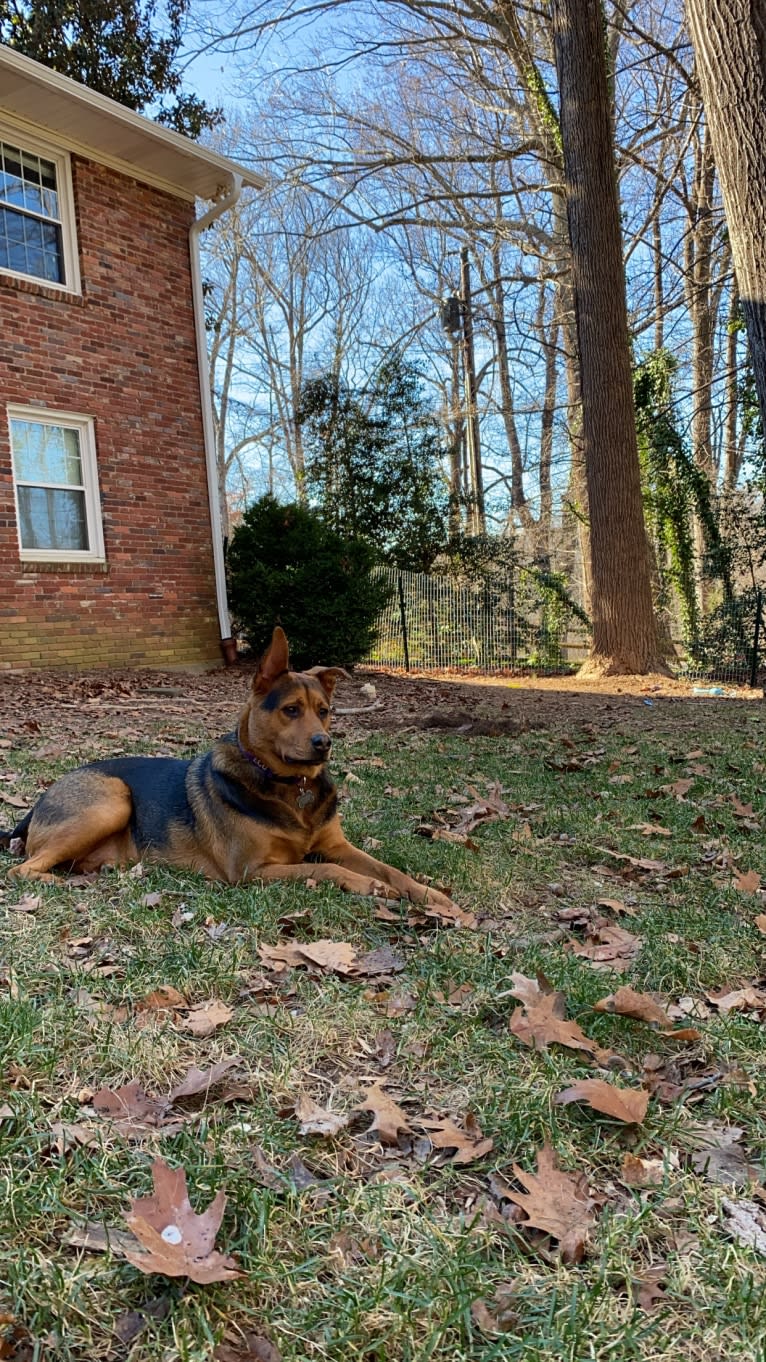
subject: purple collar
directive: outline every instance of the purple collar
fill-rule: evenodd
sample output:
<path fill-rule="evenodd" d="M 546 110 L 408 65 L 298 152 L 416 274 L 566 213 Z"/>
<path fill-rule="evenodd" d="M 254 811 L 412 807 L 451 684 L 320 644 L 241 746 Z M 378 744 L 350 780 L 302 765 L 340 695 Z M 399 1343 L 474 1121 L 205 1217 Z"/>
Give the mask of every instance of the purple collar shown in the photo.
<path fill-rule="evenodd" d="M 306 781 L 306 776 L 283 776 L 276 773 L 257 757 L 245 749 L 240 740 L 237 733 L 237 745 L 240 752 L 248 761 L 263 773 L 266 778 L 281 783 L 298 784 Z"/>

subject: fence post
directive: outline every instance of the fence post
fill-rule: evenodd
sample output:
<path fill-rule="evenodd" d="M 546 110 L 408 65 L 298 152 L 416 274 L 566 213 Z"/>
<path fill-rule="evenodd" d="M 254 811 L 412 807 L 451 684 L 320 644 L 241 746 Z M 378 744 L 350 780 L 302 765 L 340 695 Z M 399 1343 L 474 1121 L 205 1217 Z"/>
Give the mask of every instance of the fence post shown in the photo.
<path fill-rule="evenodd" d="M 397 577 L 401 623 L 402 629 L 405 671 L 409 672 L 410 666 L 408 639 L 405 604 L 402 576 L 401 571 Z"/>
<path fill-rule="evenodd" d="M 758 590 L 756 598 L 756 608 L 753 639 L 750 675 L 749 684 L 750 688 L 755 688 L 757 684 L 760 636 L 762 609 L 762 592 Z"/>

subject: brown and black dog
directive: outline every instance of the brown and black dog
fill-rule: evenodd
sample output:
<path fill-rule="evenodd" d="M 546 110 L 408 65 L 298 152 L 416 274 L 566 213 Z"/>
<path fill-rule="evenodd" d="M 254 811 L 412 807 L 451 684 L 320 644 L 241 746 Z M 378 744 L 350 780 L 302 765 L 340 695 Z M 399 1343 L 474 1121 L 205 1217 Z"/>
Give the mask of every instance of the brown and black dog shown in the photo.
<path fill-rule="evenodd" d="M 86 873 L 104 866 L 153 861 L 188 868 L 233 885 L 248 880 L 306 879 L 331 880 L 349 891 L 453 907 L 446 896 L 350 845 L 341 829 L 335 788 L 325 768 L 330 752 L 330 700 L 341 669 L 316 667 L 304 673 L 290 671 L 287 638 L 279 626 L 255 673 L 251 695 L 234 732 L 219 739 L 212 750 L 190 761 L 136 756 L 100 761 L 76 769 L 57 780 L 11 833 L 0 834 L 0 844 L 9 845 L 13 838 L 26 850 L 27 859 L 8 873 L 22 878 L 52 881 L 54 867 Z"/>

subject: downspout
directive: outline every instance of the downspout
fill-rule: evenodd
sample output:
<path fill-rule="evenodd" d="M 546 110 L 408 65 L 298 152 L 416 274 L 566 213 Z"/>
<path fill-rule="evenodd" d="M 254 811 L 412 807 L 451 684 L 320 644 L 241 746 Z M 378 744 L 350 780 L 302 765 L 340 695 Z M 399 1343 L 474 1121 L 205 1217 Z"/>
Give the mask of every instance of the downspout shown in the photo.
<path fill-rule="evenodd" d="M 205 328 L 204 301 L 200 260 L 199 241 L 201 233 L 225 212 L 235 206 L 239 199 L 242 187 L 242 176 L 232 172 L 229 184 L 223 194 L 201 218 L 195 220 L 190 229 L 189 236 L 193 305 L 208 490 L 216 595 L 221 641 L 231 638 L 231 622 L 228 605 L 223 544 L 223 534 L 220 510 L 218 476 L 209 361 Z"/>

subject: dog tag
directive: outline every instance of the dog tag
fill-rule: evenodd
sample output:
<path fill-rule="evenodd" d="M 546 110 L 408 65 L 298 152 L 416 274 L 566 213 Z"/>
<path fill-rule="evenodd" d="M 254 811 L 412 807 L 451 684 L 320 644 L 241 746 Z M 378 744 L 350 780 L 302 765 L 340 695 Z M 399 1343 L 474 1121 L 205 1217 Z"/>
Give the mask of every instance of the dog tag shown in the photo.
<path fill-rule="evenodd" d="M 315 798 L 314 793 L 311 789 L 306 789 L 301 791 L 296 800 L 297 807 L 303 809 L 309 806 L 313 803 Z"/>

